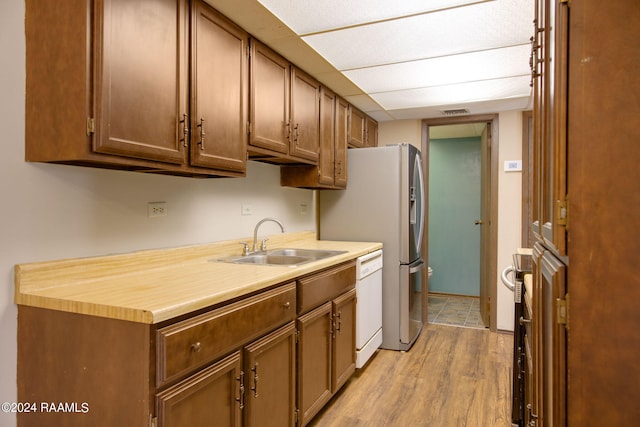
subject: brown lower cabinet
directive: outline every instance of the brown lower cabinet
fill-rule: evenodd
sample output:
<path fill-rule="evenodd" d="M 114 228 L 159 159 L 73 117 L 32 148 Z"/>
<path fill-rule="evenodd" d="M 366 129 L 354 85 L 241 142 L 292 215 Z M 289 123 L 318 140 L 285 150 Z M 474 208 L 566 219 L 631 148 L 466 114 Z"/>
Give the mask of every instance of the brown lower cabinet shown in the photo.
<path fill-rule="evenodd" d="M 305 425 L 343 384 L 355 370 L 355 261 L 350 261 L 249 296 L 158 324 L 147 324 L 21 305 L 18 306 L 18 402 L 31 402 L 30 411 L 17 414 L 18 426 L 23 427 L 48 425 L 68 427 L 130 425 L 156 427 L 252 426 L 269 427 Z"/>
<path fill-rule="evenodd" d="M 355 279 L 355 264 L 349 263 L 326 273 L 299 280 L 298 294 L 303 294 L 299 300 L 303 303 L 317 296 L 319 301 L 329 300 L 299 316 L 297 323 L 299 336 L 298 353 L 298 399 L 299 425 L 304 426 L 314 417 L 355 371 L 355 314 L 356 302 Z M 304 293 L 313 294 L 312 298 L 305 298 Z M 318 288 L 324 289 L 323 293 L 315 293 Z M 340 294 L 331 300 L 331 294 Z M 347 290 L 341 293 L 340 287 Z M 353 280 L 349 279 L 353 274 Z"/>
<path fill-rule="evenodd" d="M 224 426 L 294 426 L 295 419 L 295 322 L 290 322 L 285 326 L 235 352 L 191 377 L 163 391 L 156 396 L 158 426 L 203 426 L 219 425 Z"/>

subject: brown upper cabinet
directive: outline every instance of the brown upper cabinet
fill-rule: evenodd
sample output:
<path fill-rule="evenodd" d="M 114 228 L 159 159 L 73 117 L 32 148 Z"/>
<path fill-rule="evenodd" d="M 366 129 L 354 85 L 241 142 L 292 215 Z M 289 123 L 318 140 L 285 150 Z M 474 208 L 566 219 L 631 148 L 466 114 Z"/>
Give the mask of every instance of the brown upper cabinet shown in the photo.
<path fill-rule="evenodd" d="M 248 34 L 202 2 L 197 0 L 193 5 L 192 27 L 191 108 L 191 163 L 198 166 L 235 171 L 244 171 L 246 161 L 248 106 Z"/>
<path fill-rule="evenodd" d="M 194 176 L 244 176 L 247 138 L 246 130 L 248 99 L 247 33 L 200 1 L 193 1 L 191 9 L 187 0 L 153 0 L 145 3 L 120 0 L 97 0 L 92 8 L 87 2 L 56 4 L 43 0 L 29 0 L 26 4 L 27 77 L 26 106 L 26 160 Z"/>
<path fill-rule="evenodd" d="M 347 144 L 348 122 L 348 103 L 337 96 L 330 90 L 322 86 L 320 92 L 320 145 L 318 166 L 305 165 L 281 166 L 281 184 L 285 186 L 320 189 L 325 188 L 345 188 L 347 180 Z"/>
<path fill-rule="evenodd" d="M 354 107 L 350 105 L 348 110 L 349 114 L 349 138 L 348 142 L 350 147 L 360 148 L 365 146 L 365 131 L 366 127 L 365 120 L 366 115 L 361 111 Z"/>
<path fill-rule="evenodd" d="M 251 159 L 279 164 L 294 164 L 298 163 L 317 164 L 319 155 L 320 126 L 319 121 L 320 84 L 307 74 L 293 66 L 285 59 L 257 40 L 251 39 L 250 81 L 250 135 L 248 152 Z"/>
<path fill-rule="evenodd" d="M 365 138 L 364 142 L 366 147 L 374 147 L 378 146 L 378 122 L 368 116 L 366 117 Z"/>

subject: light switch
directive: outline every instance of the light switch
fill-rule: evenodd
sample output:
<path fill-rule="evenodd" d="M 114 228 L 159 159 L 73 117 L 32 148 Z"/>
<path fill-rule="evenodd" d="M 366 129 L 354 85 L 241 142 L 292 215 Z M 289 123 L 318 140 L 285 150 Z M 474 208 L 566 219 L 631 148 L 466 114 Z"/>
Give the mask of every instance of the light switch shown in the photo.
<path fill-rule="evenodd" d="M 522 160 L 508 160 L 504 162 L 504 172 L 522 171 Z"/>

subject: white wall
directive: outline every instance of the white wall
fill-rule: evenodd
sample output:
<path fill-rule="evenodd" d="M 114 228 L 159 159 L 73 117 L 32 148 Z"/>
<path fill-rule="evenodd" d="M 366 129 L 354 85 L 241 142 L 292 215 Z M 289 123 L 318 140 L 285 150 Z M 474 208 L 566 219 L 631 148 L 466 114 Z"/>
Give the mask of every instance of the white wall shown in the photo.
<path fill-rule="evenodd" d="M 263 217 L 272 216 L 282 220 L 288 231 L 315 230 L 313 191 L 279 187 L 279 167 L 249 161 L 247 178 L 204 179 L 205 180 L 67 166 L 24 162 L 25 94 L 24 0 L 2 0 L 0 4 L 0 53 L 3 65 L 0 69 L 0 142 L 0 207 L 0 364 L 0 402 L 16 402 L 16 321 L 17 309 L 13 302 L 13 269 L 15 264 L 37 261 L 90 256 L 193 244 L 251 236 L 256 222 Z M 151 201 L 167 201 L 168 217 L 147 218 L 147 204 Z M 15 418 L 11 415 L 0 412 L 0 426 L 15 426 Z M 279 233 L 279 227 L 267 222 L 261 229 L 261 234 Z M 253 216 L 241 216 L 241 203 L 252 204 Z M 308 214 L 299 213 L 299 204 L 306 204 Z"/>
<path fill-rule="evenodd" d="M 422 124 L 421 120 L 396 120 L 398 121 L 382 122 L 379 123 L 378 145 L 382 146 L 390 144 L 409 143 L 421 150 L 421 132 Z"/>
<path fill-rule="evenodd" d="M 512 111 L 499 114 L 499 152 L 498 157 L 499 161 L 498 188 L 498 239 L 497 274 L 496 281 L 498 288 L 498 301 L 497 328 L 501 330 L 513 330 L 514 314 L 514 304 L 513 293 L 504 286 L 500 279 L 500 274 L 505 267 L 512 265 L 512 255 L 521 244 L 521 234 L 522 172 L 504 172 L 504 162 L 508 160 L 522 160 L 522 111 Z"/>
<path fill-rule="evenodd" d="M 513 318 L 514 314 L 513 299 L 513 294 L 503 286 L 500 280 L 500 273 L 506 267 L 512 264 L 512 252 L 521 245 L 521 172 L 513 172 L 505 173 L 502 168 L 505 160 L 521 160 L 522 130 L 521 111 L 499 113 L 499 142 L 498 207 L 498 248 L 497 265 L 498 275 L 494 284 L 497 288 L 497 328 L 501 330 L 513 330 Z M 405 120 L 401 121 L 379 123 L 379 145 L 401 142 L 409 142 L 419 147 L 421 146 L 421 120 Z"/>

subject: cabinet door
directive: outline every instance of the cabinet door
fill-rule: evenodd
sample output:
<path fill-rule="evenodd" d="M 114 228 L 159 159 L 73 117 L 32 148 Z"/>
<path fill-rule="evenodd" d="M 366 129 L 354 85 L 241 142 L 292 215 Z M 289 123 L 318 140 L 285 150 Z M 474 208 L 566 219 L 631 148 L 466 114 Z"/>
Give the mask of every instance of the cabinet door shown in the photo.
<path fill-rule="evenodd" d="M 316 161 L 318 160 L 320 132 L 319 125 L 320 116 L 319 111 L 320 87 L 319 83 L 314 79 L 300 70 L 292 66 L 291 79 L 291 115 L 292 139 L 290 142 L 290 154 L 296 157 Z"/>
<path fill-rule="evenodd" d="M 547 23 L 545 27 L 548 46 L 544 60 L 546 75 L 545 95 L 547 108 L 545 120 L 547 124 L 545 132 L 544 154 L 547 164 L 545 172 L 542 206 L 543 210 L 542 214 L 543 226 L 542 234 L 545 241 L 556 253 L 562 256 L 567 254 L 566 240 L 567 226 L 567 112 L 568 32 L 568 4 L 551 0 L 547 0 Z"/>
<path fill-rule="evenodd" d="M 364 113 L 354 107 L 350 105 L 349 108 L 349 146 L 361 148 L 364 147 L 365 119 Z"/>
<path fill-rule="evenodd" d="M 244 172 L 246 159 L 247 135 L 248 79 L 247 75 L 248 61 L 248 36 L 246 32 L 199 0 L 193 3 L 192 27 L 191 84 L 192 99 L 191 116 L 191 164 L 208 168 Z"/>
<path fill-rule="evenodd" d="M 533 89 L 533 173 L 532 203 L 533 207 L 531 214 L 531 228 L 536 239 L 542 239 L 542 205 L 544 184 L 543 179 L 545 175 L 544 171 L 545 161 L 543 154 L 544 131 L 545 125 L 544 114 L 546 103 L 543 94 L 544 80 L 546 76 L 542 62 L 544 43 L 545 7 L 545 0 L 535 0 L 535 17 L 534 22 L 532 48 L 530 60 L 532 77 L 531 82 Z"/>
<path fill-rule="evenodd" d="M 354 289 L 337 298 L 332 302 L 333 306 L 333 315 L 334 321 L 333 334 L 334 346 L 333 350 L 332 391 L 334 393 L 342 386 L 355 371 L 356 353 L 356 343 L 355 339 L 356 335 L 356 290 Z"/>
<path fill-rule="evenodd" d="M 566 255 L 566 247 L 567 192 L 566 185 L 566 137 L 567 71 L 567 37 L 566 6 L 554 0 L 539 0 L 537 21 L 540 32 L 536 47 L 538 54 L 536 62 L 538 69 L 538 87 L 535 95 L 539 99 L 536 103 L 538 110 L 534 118 L 541 122 L 537 126 L 540 164 L 538 169 L 539 177 L 539 211 L 540 236 L 556 254 Z"/>
<path fill-rule="evenodd" d="M 188 47 L 188 0 L 155 0 L 143 2 L 134 2 L 127 0 L 98 0 L 95 5 L 94 82 L 94 115 L 96 123 L 93 151 L 178 164 L 186 163 L 185 138 L 180 120 L 187 111 L 188 83 L 187 69 Z"/>
<path fill-rule="evenodd" d="M 332 318 L 332 304 L 329 302 L 300 317 L 298 321 L 299 340 L 298 353 L 298 391 L 299 424 L 304 427 L 332 396 L 331 379 L 332 340 L 331 336 Z"/>
<path fill-rule="evenodd" d="M 336 95 L 325 87 L 321 87 L 320 96 L 320 147 L 318 167 L 318 180 L 319 184 L 333 185 L 335 172 L 335 154 L 336 134 L 335 130 L 336 118 Z"/>
<path fill-rule="evenodd" d="M 231 355 L 185 380 L 156 395 L 156 403 L 158 422 L 159 427 L 207 427 L 212 425 L 240 427 L 241 423 L 241 403 L 243 398 L 241 384 L 242 379 L 241 368 L 241 356 L 239 350 Z"/>
<path fill-rule="evenodd" d="M 366 134 L 365 147 L 376 147 L 378 144 L 378 125 L 377 121 L 376 121 L 371 118 L 367 116 L 366 119 Z"/>
<path fill-rule="evenodd" d="M 540 264 L 540 279 L 541 317 L 540 321 L 541 329 L 541 369 L 540 373 L 542 377 L 540 393 L 541 393 L 541 417 L 543 425 L 547 427 L 566 425 L 566 408 L 567 404 L 566 395 L 567 378 L 566 349 L 567 338 L 565 325 L 566 319 L 566 308 L 563 304 L 566 293 L 566 278 L 565 265 L 547 251 L 543 254 Z"/>
<path fill-rule="evenodd" d="M 252 39 L 251 44 L 250 79 L 250 115 L 251 129 L 249 145 L 285 154 L 289 153 L 290 124 L 289 120 L 290 104 L 290 66 L 286 60 L 256 40 Z"/>
<path fill-rule="evenodd" d="M 295 321 L 290 323 L 246 347 L 244 351 L 245 375 L 246 388 L 244 425 L 248 427 L 282 427 L 295 425 L 295 352 L 296 348 L 295 339 Z"/>
<path fill-rule="evenodd" d="M 334 167 L 335 171 L 334 182 L 336 186 L 344 188 L 347 184 L 347 158 L 348 136 L 348 103 L 344 100 L 338 97 L 336 101 L 335 138 L 335 163 Z"/>

